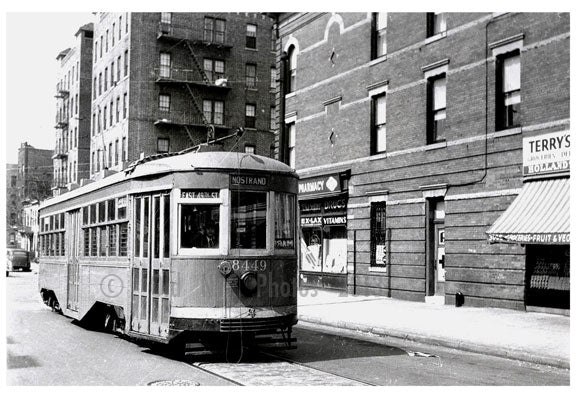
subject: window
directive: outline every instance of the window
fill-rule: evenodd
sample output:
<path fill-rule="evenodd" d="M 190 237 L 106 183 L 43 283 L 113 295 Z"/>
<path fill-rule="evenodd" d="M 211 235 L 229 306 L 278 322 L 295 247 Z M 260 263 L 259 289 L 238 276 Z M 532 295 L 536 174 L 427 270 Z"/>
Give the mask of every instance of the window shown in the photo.
<path fill-rule="evenodd" d="M 115 141 L 114 159 L 114 164 L 117 165 L 118 165 L 119 159 L 119 141 L 117 138 Z"/>
<path fill-rule="evenodd" d="M 502 130 L 520 125 L 521 120 L 520 116 L 521 94 L 521 75 L 520 54 L 519 49 L 515 51 L 503 54 L 496 58 L 496 120 L 496 130 Z"/>
<path fill-rule="evenodd" d="M 181 204 L 181 211 L 180 242 L 180 248 L 219 248 L 219 228 L 220 204 Z"/>
<path fill-rule="evenodd" d="M 128 100 L 127 93 L 124 93 L 123 98 L 123 118 L 126 118 L 127 116 L 127 106 L 128 106 L 127 102 Z"/>
<path fill-rule="evenodd" d="M 129 64 L 128 54 L 128 50 L 125 50 L 124 57 L 124 76 L 125 78 L 128 74 Z"/>
<path fill-rule="evenodd" d="M 158 138 L 157 145 L 157 152 L 160 153 L 164 153 L 169 152 L 169 139 L 167 138 Z"/>
<path fill-rule="evenodd" d="M 377 96 L 372 97 L 372 121 L 373 119 L 372 128 L 372 154 L 380 153 L 386 151 L 386 94 L 382 94 Z"/>
<path fill-rule="evenodd" d="M 170 95 L 168 94 L 160 94 L 159 97 L 159 107 L 160 111 L 170 112 Z"/>
<path fill-rule="evenodd" d="M 246 48 L 255 49 L 256 49 L 257 26 L 253 24 L 247 24 L 246 27 Z"/>
<path fill-rule="evenodd" d="M 116 122 L 117 124 L 120 120 L 120 97 L 118 96 L 116 100 Z"/>
<path fill-rule="evenodd" d="M 295 249 L 295 194 L 279 193 L 275 193 L 275 207 L 274 211 L 275 217 L 275 241 L 274 245 L 276 249 Z"/>
<path fill-rule="evenodd" d="M 277 88 L 277 71 L 275 67 L 271 67 L 270 72 L 270 89 L 274 90 L 275 89 Z"/>
<path fill-rule="evenodd" d="M 49 256 L 66 256 L 65 245 L 65 213 L 61 213 L 56 215 L 45 217 L 41 219 L 42 233 L 40 236 L 42 242 L 41 246 L 43 254 Z M 15 243 L 15 236 L 10 233 L 10 242 Z M 13 213 L 11 216 L 16 217 Z"/>
<path fill-rule="evenodd" d="M 208 123 L 212 123 L 218 125 L 224 125 L 224 103 L 221 101 L 203 100 L 203 106 L 204 116 Z"/>
<path fill-rule="evenodd" d="M 270 111 L 270 130 L 276 131 L 276 108 L 275 106 L 271 106 Z"/>
<path fill-rule="evenodd" d="M 216 19 L 209 17 L 204 17 L 204 40 L 210 42 L 220 43 L 224 43 L 225 31 L 225 20 L 221 19 Z"/>
<path fill-rule="evenodd" d="M 122 137 L 122 162 L 123 162 L 127 161 L 128 157 L 127 156 L 127 146 L 126 137 Z"/>
<path fill-rule="evenodd" d="M 371 203 L 370 216 L 370 231 L 371 235 L 370 244 L 370 251 L 371 255 L 370 264 L 371 267 L 380 267 L 385 269 L 387 265 L 386 229 L 386 202 L 376 202 Z"/>
<path fill-rule="evenodd" d="M 82 212 L 82 230 L 84 235 L 83 244 L 83 248 L 84 256 L 98 256 L 102 257 L 111 256 L 127 256 L 127 236 L 126 197 L 121 197 L 116 199 L 112 199 L 88 206 L 83 207 Z"/>
<path fill-rule="evenodd" d="M 427 37 L 431 37 L 446 32 L 446 13 L 427 13 Z"/>
<path fill-rule="evenodd" d="M 231 247 L 234 249 L 266 249 L 266 226 L 267 192 L 232 191 L 231 196 L 232 219 L 231 220 Z"/>
<path fill-rule="evenodd" d="M 117 66 L 116 64 L 117 69 L 116 73 L 116 77 L 118 81 L 121 79 L 121 56 L 118 56 L 117 61 Z"/>
<path fill-rule="evenodd" d="M 171 74 L 171 53 L 161 52 L 160 55 L 160 77 L 169 78 L 170 78 Z"/>
<path fill-rule="evenodd" d="M 108 162 L 107 167 L 111 167 L 112 165 L 112 157 L 113 151 L 112 153 L 113 145 L 112 143 L 109 143 L 108 150 Z"/>
<path fill-rule="evenodd" d="M 118 40 L 120 40 L 122 36 L 122 16 L 119 17 L 118 32 Z"/>
<path fill-rule="evenodd" d="M 254 154 L 255 152 L 255 146 L 250 144 L 246 144 L 244 148 L 246 154 L 247 153 Z"/>
<path fill-rule="evenodd" d="M 106 30 L 106 44 L 105 51 L 108 52 L 109 50 L 109 30 Z"/>
<path fill-rule="evenodd" d="M 100 133 L 101 131 L 101 120 L 102 118 L 101 113 L 102 113 L 100 109 L 98 111 L 97 129 L 97 133 Z"/>
<path fill-rule="evenodd" d="M 256 106 L 255 104 L 246 104 L 245 119 L 245 127 L 250 128 L 255 128 L 255 124 Z"/>
<path fill-rule="evenodd" d="M 172 19 L 172 13 L 168 12 L 162 12 L 161 15 L 161 23 L 164 24 L 171 24 Z"/>
<path fill-rule="evenodd" d="M 113 110 L 114 104 L 113 98 L 110 103 L 110 107 L 109 111 L 110 111 L 109 115 L 110 121 L 110 128 L 113 124 L 114 116 L 114 114 Z"/>
<path fill-rule="evenodd" d="M 115 44 L 115 23 L 113 23 L 112 26 L 112 36 L 111 34 L 112 40 L 112 46 L 116 45 Z"/>
<path fill-rule="evenodd" d="M 78 115 L 79 109 L 79 98 L 77 93 L 75 96 L 76 101 L 75 102 L 75 107 L 74 111 L 76 115 Z"/>
<path fill-rule="evenodd" d="M 114 76 L 115 70 L 114 66 L 114 61 L 112 61 L 111 63 L 110 70 L 110 74 L 111 86 L 112 88 L 115 84 L 115 80 Z"/>
<path fill-rule="evenodd" d="M 295 148 L 296 132 L 295 123 L 289 123 L 286 128 L 288 137 L 288 161 L 289 166 L 295 169 Z"/>
<path fill-rule="evenodd" d="M 372 60 L 387 54 L 387 43 L 386 39 L 387 23 L 387 13 L 373 13 L 373 21 L 372 50 Z"/>
<path fill-rule="evenodd" d="M 102 35 L 100 37 L 100 41 L 99 45 L 100 43 L 99 54 L 99 58 L 102 58 L 103 53 L 102 48 L 103 50 L 103 43 L 104 39 Z"/>
<path fill-rule="evenodd" d="M 98 82 L 98 95 L 101 95 L 102 93 L 102 73 L 99 73 Z"/>
<path fill-rule="evenodd" d="M 204 61 L 204 71 L 209 82 L 214 83 L 215 81 L 224 77 L 224 61 L 220 60 L 216 60 L 205 58 Z"/>
<path fill-rule="evenodd" d="M 103 129 L 106 130 L 107 126 L 107 106 L 104 106 L 103 117 Z"/>
<path fill-rule="evenodd" d="M 13 176 L 15 175 L 11 176 L 11 187 L 16 187 L 17 177 L 18 176 Z"/>
<path fill-rule="evenodd" d="M 427 144 L 445 140 L 445 134 L 446 104 L 446 74 L 442 73 L 428 79 L 428 106 L 427 117 L 428 121 L 427 126 Z"/>
<path fill-rule="evenodd" d="M 249 88 L 255 88 L 256 86 L 256 65 L 254 64 L 246 64 L 246 87 Z"/>
<path fill-rule="evenodd" d="M 297 63 L 296 50 L 294 46 L 291 46 L 288 51 L 287 63 L 286 68 L 288 72 L 288 78 L 286 82 L 286 94 L 293 92 L 295 89 L 295 85 L 296 73 Z"/>
<path fill-rule="evenodd" d="M 94 76 L 93 93 L 93 99 L 96 99 L 97 97 L 97 78 L 95 77 Z"/>
<path fill-rule="evenodd" d="M 104 92 L 106 92 L 108 88 L 108 68 L 106 67 L 104 71 Z"/>

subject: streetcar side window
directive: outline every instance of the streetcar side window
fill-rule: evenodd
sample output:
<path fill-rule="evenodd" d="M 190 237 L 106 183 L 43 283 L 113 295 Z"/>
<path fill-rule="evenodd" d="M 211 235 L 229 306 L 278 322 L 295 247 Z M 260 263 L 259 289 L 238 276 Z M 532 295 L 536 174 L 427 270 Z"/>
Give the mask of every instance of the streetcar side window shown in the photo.
<path fill-rule="evenodd" d="M 220 222 L 220 204 L 181 204 L 181 211 L 180 236 L 180 248 L 196 248 L 200 249 L 209 248 L 219 248 Z"/>
<path fill-rule="evenodd" d="M 295 195 L 286 193 L 275 193 L 275 249 L 295 249 L 295 228 L 294 224 L 295 220 Z"/>
<path fill-rule="evenodd" d="M 43 255 L 50 256 L 66 256 L 65 235 L 65 230 L 64 213 L 59 213 L 59 214 L 43 217 L 41 220 L 41 226 L 40 245 Z"/>
<path fill-rule="evenodd" d="M 236 249 L 266 249 L 266 237 L 267 229 L 266 225 L 267 211 L 267 192 L 231 191 L 231 207 L 232 211 L 231 226 L 231 248 Z"/>
<path fill-rule="evenodd" d="M 82 229 L 83 237 L 82 241 L 83 255 L 89 257 L 125 257 L 129 254 L 127 253 L 128 233 L 128 222 L 126 214 L 126 197 L 111 199 L 83 207 L 82 212 Z M 64 223 L 62 219 L 60 224 L 63 229 Z"/>

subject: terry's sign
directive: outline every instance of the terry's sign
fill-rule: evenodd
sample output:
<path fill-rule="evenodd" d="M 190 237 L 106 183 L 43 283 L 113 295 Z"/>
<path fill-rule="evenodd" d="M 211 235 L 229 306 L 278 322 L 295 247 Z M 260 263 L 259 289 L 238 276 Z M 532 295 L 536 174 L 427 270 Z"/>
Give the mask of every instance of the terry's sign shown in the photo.
<path fill-rule="evenodd" d="M 524 176 L 546 175 L 569 172 L 570 168 L 570 133 L 567 131 L 564 131 L 523 138 L 523 170 Z"/>
<path fill-rule="evenodd" d="M 300 180 L 298 184 L 298 191 L 300 197 L 311 196 L 319 194 L 338 192 L 342 191 L 341 190 L 340 183 L 340 178 L 338 174 L 329 175 L 316 177 Z"/>

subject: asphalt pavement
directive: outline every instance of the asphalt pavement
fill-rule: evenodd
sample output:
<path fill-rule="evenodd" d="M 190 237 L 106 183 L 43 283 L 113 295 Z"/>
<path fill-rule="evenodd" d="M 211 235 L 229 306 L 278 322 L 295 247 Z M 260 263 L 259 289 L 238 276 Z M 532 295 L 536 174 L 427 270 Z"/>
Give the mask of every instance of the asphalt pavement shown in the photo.
<path fill-rule="evenodd" d="M 377 296 L 356 296 L 337 291 L 301 288 L 299 296 L 298 317 L 301 324 L 316 324 L 363 332 L 386 337 L 391 337 L 524 361 L 570 369 L 570 316 L 492 308 L 461 307 L 406 301 Z"/>

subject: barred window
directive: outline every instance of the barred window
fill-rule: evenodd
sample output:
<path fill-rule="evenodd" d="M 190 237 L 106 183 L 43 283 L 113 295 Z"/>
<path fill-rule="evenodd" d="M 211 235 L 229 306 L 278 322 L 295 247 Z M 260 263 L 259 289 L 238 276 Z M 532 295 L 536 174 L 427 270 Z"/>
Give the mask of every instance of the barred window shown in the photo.
<path fill-rule="evenodd" d="M 127 256 L 127 244 L 128 224 L 126 208 L 127 202 L 127 197 L 122 197 L 111 199 L 84 207 L 82 211 L 83 251 L 84 256 L 98 257 L 117 256 Z"/>
<path fill-rule="evenodd" d="M 40 238 L 40 248 L 43 255 L 50 256 L 66 256 L 66 248 L 65 244 L 66 240 L 65 221 L 65 213 L 60 213 L 55 215 L 43 217 L 40 221 L 40 227 L 41 231 Z"/>

